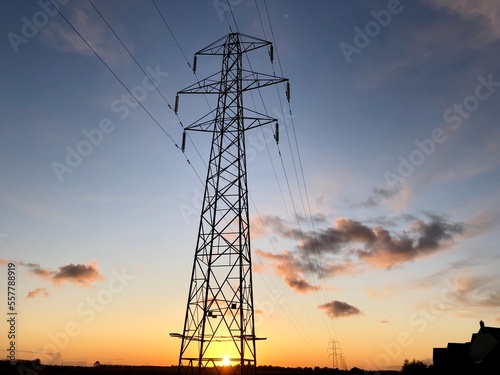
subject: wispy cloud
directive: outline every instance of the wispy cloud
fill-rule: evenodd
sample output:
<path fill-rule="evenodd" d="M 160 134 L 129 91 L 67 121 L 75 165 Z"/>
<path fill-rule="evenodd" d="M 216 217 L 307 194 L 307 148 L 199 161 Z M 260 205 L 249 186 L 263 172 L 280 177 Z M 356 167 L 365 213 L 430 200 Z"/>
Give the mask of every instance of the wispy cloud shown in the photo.
<path fill-rule="evenodd" d="M 475 61 L 472 56 L 479 55 L 477 51 L 487 51 L 493 57 L 498 50 L 498 46 L 492 47 L 494 43 L 500 39 L 500 2 L 491 0 L 427 0 L 423 2 L 413 2 L 406 7 L 410 13 L 412 4 L 420 6 L 424 5 L 442 17 L 431 17 L 425 20 L 425 28 L 421 28 L 421 19 L 415 19 L 407 18 L 404 24 L 399 25 L 396 31 L 388 32 L 384 41 L 377 39 L 378 47 L 380 54 L 364 54 L 363 58 L 367 59 L 366 63 L 359 66 L 357 73 L 357 85 L 359 90 L 371 90 L 393 81 L 403 82 L 408 81 L 421 82 L 424 78 L 428 78 L 439 84 L 440 79 L 433 75 L 436 68 L 442 69 L 443 66 L 452 66 L 464 60 L 464 56 L 471 52 L 470 62 L 464 69 L 462 76 L 452 82 L 442 81 L 444 85 L 460 86 L 470 78 L 466 72 L 490 70 L 497 64 L 495 58 L 485 58 Z"/>
<path fill-rule="evenodd" d="M 19 265 L 28 268 L 28 272 L 52 283 L 58 285 L 68 282 L 75 284 L 75 285 L 89 287 L 92 283 L 105 279 L 105 277 L 99 273 L 97 263 L 88 264 L 70 264 L 59 267 L 57 271 L 44 268 L 38 264 L 32 263 L 19 262 Z"/>
<path fill-rule="evenodd" d="M 326 303 L 318 306 L 318 308 L 324 311 L 329 317 L 333 319 L 341 317 L 346 317 L 364 314 L 357 308 L 345 302 L 334 300 Z"/>
<path fill-rule="evenodd" d="M 36 288 L 35 290 L 31 291 L 29 291 L 26 297 L 27 299 L 31 299 L 36 297 L 40 295 L 46 297 L 50 296 L 49 295 L 49 293 L 47 289 L 45 288 Z"/>
<path fill-rule="evenodd" d="M 460 313 L 468 313 L 474 310 L 474 317 L 481 311 L 486 313 L 492 310 L 500 308 L 500 287 L 498 284 L 498 279 L 496 275 L 475 275 L 470 271 L 461 270 L 452 274 L 447 277 L 447 285 L 453 294 L 454 298 L 453 302 L 443 307 L 443 309 Z M 436 285 L 441 286 L 444 280 L 440 278 Z"/>
<path fill-rule="evenodd" d="M 69 10 L 65 15 L 78 32 L 90 45 L 105 62 L 114 68 L 120 67 L 127 58 L 126 52 L 113 35 L 106 25 L 90 6 L 79 3 Z M 94 56 L 93 52 L 84 41 L 62 18 L 57 18 L 50 21 L 48 25 L 41 30 L 41 40 L 50 47 L 62 52 L 90 56 Z M 119 28 L 122 35 L 125 29 L 119 25 L 113 25 L 113 28 Z M 125 44 L 129 50 L 134 50 L 131 44 L 128 40 Z M 123 41 L 123 35 L 121 37 Z"/>
<path fill-rule="evenodd" d="M 468 225 L 469 228 L 466 234 L 467 237 L 473 237 L 477 236 L 494 231 L 498 230 L 500 227 L 500 211 L 493 208 L 487 208 L 475 214 L 469 222 Z"/>
<path fill-rule="evenodd" d="M 395 286 L 396 285 L 384 285 L 386 286 L 376 288 L 368 287 L 365 288 L 365 293 L 369 296 L 373 298 L 380 299 L 384 299 L 392 296 L 399 292 L 400 292 L 400 288 Z"/>
<path fill-rule="evenodd" d="M 53 207 L 46 204 L 37 202 L 38 203 L 31 202 L 15 197 L 6 197 L 5 199 L 8 203 L 17 208 L 24 213 L 30 216 L 47 221 L 52 222 L 67 222 L 69 221 L 63 212 Z"/>
<path fill-rule="evenodd" d="M 489 40 L 495 40 L 500 38 L 500 4 L 498 1 L 484 0 L 427 0 L 430 4 L 439 9 L 443 9 L 448 12 L 457 14 L 467 20 L 476 21 L 485 37 Z"/>

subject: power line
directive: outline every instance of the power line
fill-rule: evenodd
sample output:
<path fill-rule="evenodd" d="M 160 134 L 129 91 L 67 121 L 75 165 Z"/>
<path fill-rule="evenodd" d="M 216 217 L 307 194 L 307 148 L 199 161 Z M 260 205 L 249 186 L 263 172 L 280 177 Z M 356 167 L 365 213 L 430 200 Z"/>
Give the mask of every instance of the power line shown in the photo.
<path fill-rule="evenodd" d="M 282 156 L 280 149 L 279 143 L 277 142 L 278 153 L 281 161 L 286 182 L 290 196 L 294 213 L 302 240 L 304 240 L 304 234 L 298 219 L 298 215 L 295 203 L 293 197 L 289 180 L 287 175 Z M 291 224 L 291 220 L 286 202 L 279 181 L 269 149 L 267 148 L 270 160 L 273 167 L 273 171 L 275 175 L 277 181 L 288 218 Z M 316 284 L 311 260 L 308 253 L 306 251 L 306 256 L 308 264 L 310 271 L 310 275 L 313 279 L 313 283 Z M 314 330 L 316 330 L 316 328 L 312 321 L 303 304 L 297 296 L 297 298 L 307 318 Z M 264 110 L 265 114 L 268 116 L 267 108 L 260 89 L 258 89 L 259 94 Z M 236 27 L 237 27 L 237 23 L 233 13 L 232 8 L 229 7 Z M 280 105 L 282 108 L 281 98 L 279 94 L 278 88 L 277 88 Z M 252 69 L 251 63 L 247 55 L 247 58 L 250 69 Z M 273 65 L 273 74 L 276 78 L 276 73 Z M 294 167 L 295 171 L 296 171 L 295 162 L 294 163 Z M 298 242 L 298 238 L 296 236 L 295 240 Z M 280 257 L 276 258 L 281 262 Z M 288 130 L 285 129 L 287 134 L 288 137 Z M 319 336 L 319 331 L 315 333 Z M 276 139 L 277 135 L 273 133 Z M 262 28 L 264 24 L 261 22 Z M 292 160 L 294 160 L 293 157 L 293 152 L 292 155 Z M 295 175 L 298 176 L 297 171 Z M 326 318 L 324 318 L 325 322 L 326 324 Z M 328 330 L 329 330 L 328 324 L 327 326 Z M 272 41 L 275 43 L 275 40 Z M 252 98 L 253 101 L 253 95 Z M 254 105 L 255 108 L 255 102 Z M 300 184 L 299 187 L 300 190 Z"/>
<path fill-rule="evenodd" d="M 163 131 L 172 142 L 175 146 L 175 147 L 179 149 L 179 147 L 175 141 L 170 135 L 153 116 L 135 96 L 131 91 L 115 73 L 87 41 L 78 31 L 57 7 L 54 5 L 52 0 L 48 0 L 51 4 L 57 11 L 67 23 L 84 42 L 89 48 L 111 73 L 118 81 L 137 102 L 162 131 Z"/>
<path fill-rule="evenodd" d="M 233 8 L 230 6 L 229 1 L 230 0 L 226 0 L 229 9 L 235 26 L 237 32 L 239 33 L 239 29 L 234 15 Z"/>
<path fill-rule="evenodd" d="M 258 0 L 255 0 L 255 4 L 257 11 L 261 26 L 263 31 L 264 39 L 268 39 L 267 38 L 263 22 L 259 8 L 257 1 Z"/>
<path fill-rule="evenodd" d="M 309 232 L 312 233 L 312 240 L 311 247 L 313 252 L 317 255 L 319 255 L 318 245 L 315 226 L 312 218 L 312 214 L 307 186 L 304 173 L 303 165 L 295 129 L 295 124 L 290 101 L 288 101 L 288 106 L 291 124 L 295 145 L 302 184 L 304 188 L 305 200 L 307 204 L 307 210 L 304 201 L 304 197 L 302 193 L 301 183 L 299 181 L 299 174 L 295 161 L 288 131 L 288 127 L 285 127 L 285 131 L 287 135 L 288 144 L 290 148 L 293 166 L 294 168 L 302 204 L 305 213 L 306 212 L 306 222 Z M 273 43 L 274 43 L 280 74 L 281 76 L 283 74 L 283 70 L 274 34 L 274 30 L 266 0 L 264 0 L 264 4 L 268 22 L 271 33 Z M 320 266 L 317 270 L 321 281 L 323 293 L 326 300 L 328 300 L 328 294 L 324 279 L 323 271 Z M 258 7 L 257 0 L 255 2 L 260 20 L 261 16 Z M 324 315 L 323 316 L 327 328 L 330 332 L 329 326 Z M 283 110 L 284 108 L 281 102 L 281 97 L 278 95 L 280 99 L 280 105 Z M 265 32 L 263 22 L 261 21 L 264 34 Z M 299 223 L 299 230 L 302 236 L 302 231 Z M 282 157 L 281 151 L 279 152 L 280 159 Z M 308 216 L 310 220 L 311 227 L 309 227 L 309 223 Z M 283 113 L 283 118 L 285 118 L 284 111 Z M 335 328 L 333 323 L 332 321 L 333 328 Z"/>
<path fill-rule="evenodd" d="M 89 2 L 105 24 L 117 39 L 128 54 L 150 82 L 161 97 L 167 105 L 167 106 L 176 116 L 181 127 L 184 128 L 183 124 L 179 117 L 175 112 L 173 108 L 169 102 L 154 83 L 148 75 L 145 70 L 134 56 L 129 49 L 118 35 L 113 28 L 108 22 L 103 15 L 95 5 L 92 0 L 88 0 Z M 201 178 L 190 161 L 185 154 L 186 160 L 191 166 L 201 183 L 202 182 Z M 179 148 L 177 144 L 175 144 L 177 148 Z"/>
<path fill-rule="evenodd" d="M 290 197 L 298 228 L 299 233 L 303 243 L 305 238 L 299 219 L 298 214 L 289 179 L 287 174 L 279 144 L 277 144 L 278 152 L 279 157 L 281 162 L 286 183 Z M 285 127 L 288 142 L 290 149 L 292 159 L 293 167 L 297 181 L 298 186 L 304 212 L 306 211 L 302 191 L 301 185 L 299 181 L 299 175 L 297 171 L 297 167 L 295 163 L 295 158 L 294 158 L 290 140 L 288 133 L 288 129 Z M 308 265 L 310 276 L 313 279 L 313 283 L 316 284 L 312 263 L 308 251 L 306 251 L 306 257 Z M 274 46 L 276 49 L 276 43 L 267 4 L 265 4 L 267 16 L 271 31 L 273 39 Z M 283 193 L 280 187 L 280 191 L 290 223 L 292 222 L 289 213 L 286 202 L 284 198 Z M 305 309 L 301 301 L 299 300 L 300 304 L 306 315 L 310 323 L 314 330 L 316 329 Z M 259 93 L 265 113 L 268 114 L 268 112 L 260 90 L 259 88 Z M 272 162 L 271 154 L 269 154 L 274 173 L 279 186 L 280 186 L 279 181 L 276 171 Z M 255 2 L 259 14 L 259 18 L 262 26 L 264 35 L 265 35 L 265 31 L 261 16 L 258 7 L 257 2 Z M 321 270 L 319 270 L 320 279 L 322 279 L 323 290 L 326 297 L 326 287 L 324 281 L 321 277 Z M 237 23 L 235 18 L 234 13 L 228 3 L 229 8 L 234 22 L 237 28 Z M 328 331 L 331 332 L 325 316 L 323 314 L 323 318 Z M 278 96 L 280 103 L 282 109 L 283 107 L 279 93 L 278 87 L 277 86 Z M 276 73 L 273 66 L 273 75 L 276 76 Z M 305 179 L 302 171 L 303 181 L 305 186 Z M 297 148 L 298 149 L 297 137 L 295 137 Z M 251 64 L 247 56 L 248 63 L 249 63 L 251 69 Z M 309 227 L 309 223 L 306 218 L 306 222 Z M 313 245 L 313 251 L 317 250 Z M 309 210 L 309 215 L 311 215 L 310 208 Z M 316 332 L 319 337 L 319 333 L 316 330 Z M 281 71 L 281 63 L 279 63 Z M 321 299 L 317 300 L 321 303 Z M 284 113 L 282 118 L 285 118 Z M 296 241 L 299 239 L 296 236 Z M 301 162 L 299 156 L 299 162 Z M 313 231 L 313 237 L 315 231 Z M 279 257 L 277 259 L 281 261 Z M 279 61 L 279 55 L 278 58 Z M 288 92 L 288 86 L 287 89 Z"/>
<path fill-rule="evenodd" d="M 192 67 L 184 52 L 179 43 L 177 39 L 173 33 L 166 20 L 162 13 L 158 7 L 155 1 L 156 0 L 152 0 L 153 3 L 160 16 L 175 42 L 182 54 L 187 63 L 187 64 L 192 70 Z"/>
<path fill-rule="evenodd" d="M 172 106 L 170 104 L 163 94 L 159 91 L 158 86 L 154 84 L 141 65 L 134 56 L 124 43 L 104 17 L 98 9 L 94 4 L 92 0 L 88 0 L 89 2 L 97 13 L 108 27 L 113 34 L 115 36 L 126 51 L 150 82 L 155 88 L 155 89 L 165 102 L 170 109 L 173 110 Z M 181 127 L 185 128 L 180 120 L 179 120 Z"/>
<path fill-rule="evenodd" d="M 165 17 L 159 8 L 154 0 L 152 1 L 156 10 L 163 22 L 169 33 L 175 42 L 178 48 L 185 60 L 188 66 L 193 73 L 198 83 L 199 80 L 194 68 L 190 63 L 183 49 L 174 34 Z M 193 146 L 200 159 L 205 167 L 207 167 L 206 163 L 204 159 L 201 155 L 196 145 L 192 140 L 189 134 L 187 134 L 187 137 Z M 180 120 L 178 115 L 173 108 L 169 104 L 169 107 L 174 113 L 177 117 L 183 128 L 185 128 Z M 208 107 L 210 111 L 212 110 L 209 102 L 205 94 L 203 94 Z M 203 185 L 203 180 L 202 182 L 200 178 L 200 181 Z"/>

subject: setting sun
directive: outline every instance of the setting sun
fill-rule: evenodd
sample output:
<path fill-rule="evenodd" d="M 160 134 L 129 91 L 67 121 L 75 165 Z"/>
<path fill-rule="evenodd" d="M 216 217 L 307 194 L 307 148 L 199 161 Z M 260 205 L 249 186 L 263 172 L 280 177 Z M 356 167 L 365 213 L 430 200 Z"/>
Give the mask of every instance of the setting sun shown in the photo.
<path fill-rule="evenodd" d="M 230 366 L 231 364 L 231 363 L 228 357 L 227 356 L 223 357 L 223 358 L 221 362 L 221 366 Z"/>

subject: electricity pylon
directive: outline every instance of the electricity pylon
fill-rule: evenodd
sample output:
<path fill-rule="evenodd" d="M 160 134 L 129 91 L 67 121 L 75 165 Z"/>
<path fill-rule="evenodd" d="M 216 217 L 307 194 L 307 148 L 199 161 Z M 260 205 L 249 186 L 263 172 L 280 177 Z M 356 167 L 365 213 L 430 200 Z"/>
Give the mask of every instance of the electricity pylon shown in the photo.
<path fill-rule="evenodd" d="M 332 369 L 337 369 L 339 368 L 337 348 L 338 341 L 334 340 L 328 343 L 332 345 L 328 347 L 327 350 L 332 358 Z M 330 352 L 331 350 L 331 354 Z"/>
<path fill-rule="evenodd" d="M 272 123 L 276 124 L 275 138 L 278 142 L 278 127 L 276 119 L 243 107 L 243 92 L 280 83 L 286 83 L 286 94 L 289 101 L 289 84 L 287 79 L 243 69 L 243 55 L 258 48 L 268 47 L 272 62 L 273 50 L 270 42 L 239 33 L 231 33 L 197 52 L 194 57 L 193 70 L 196 70 L 197 56 L 202 55 L 222 55 L 222 70 L 178 92 L 176 97 L 175 110 L 177 114 L 179 103 L 179 94 L 218 94 L 216 109 L 184 129 L 188 131 L 212 132 L 212 141 L 194 261 L 182 334 L 170 334 L 181 339 L 179 359 L 179 372 L 198 375 L 214 372 L 230 371 L 234 374 L 254 374 L 256 369 L 256 340 L 260 340 L 255 333 L 251 253 L 245 144 L 245 132 L 250 129 Z M 184 152 L 186 136 L 184 131 L 182 146 Z"/>
<path fill-rule="evenodd" d="M 338 341 L 334 340 L 328 343 L 332 345 L 327 348 L 327 350 L 329 353 L 329 357 L 332 357 L 332 369 L 334 369 L 347 370 L 347 366 L 345 360 L 342 350 Z"/>

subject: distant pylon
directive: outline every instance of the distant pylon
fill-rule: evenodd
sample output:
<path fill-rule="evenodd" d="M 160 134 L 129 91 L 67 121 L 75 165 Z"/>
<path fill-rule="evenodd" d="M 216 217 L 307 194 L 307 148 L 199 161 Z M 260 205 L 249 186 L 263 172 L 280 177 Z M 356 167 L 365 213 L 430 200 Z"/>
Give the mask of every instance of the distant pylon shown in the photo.
<path fill-rule="evenodd" d="M 254 310 L 246 161 L 245 142 L 245 130 L 275 122 L 278 131 L 277 120 L 243 107 L 243 92 L 283 82 L 287 84 L 286 94 L 289 100 L 289 85 L 286 79 L 243 69 L 243 55 L 250 51 L 267 46 L 272 61 L 272 44 L 267 41 L 238 33 L 231 33 L 197 52 L 194 57 L 193 70 L 196 70 L 197 55 L 222 55 L 222 70 L 178 92 L 175 105 L 176 114 L 179 106 L 179 94 L 218 94 L 217 106 L 213 111 L 184 129 L 212 133 L 212 141 L 194 261 L 182 334 L 170 334 L 181 339 L 179 359 L 179 372 L 199 375 L 213 371 L 229 371 L 234 374 L 254 374 L 256 369 L 256 339 L 254 320 Z M 186 136 L 184 132 L 182 146 L 184 152 Z"/>
<path fill-rule="evenodd" d="M 332 368 L 334 369 L 347 370 L 347 366 L 345 360 L 345 358 L 343 354 L 342 349 L 339 342 L 335 340 L 332 340 L 328 345 L 332 345 L 327 348 L 328 354 L 329 352 L 329 357 L 332 357 Z"/>
<path fill-rule="evenodd" d="M 338 355 L 337 350 L 337 343 L 339 343 L 335 340 L 330 341 L 329 344 L 332 345 L 328 347 L 327 350 L 329 352 L 329 356 L 332 357 L 332 369 L 338 369 L 339 367 Z"/>

